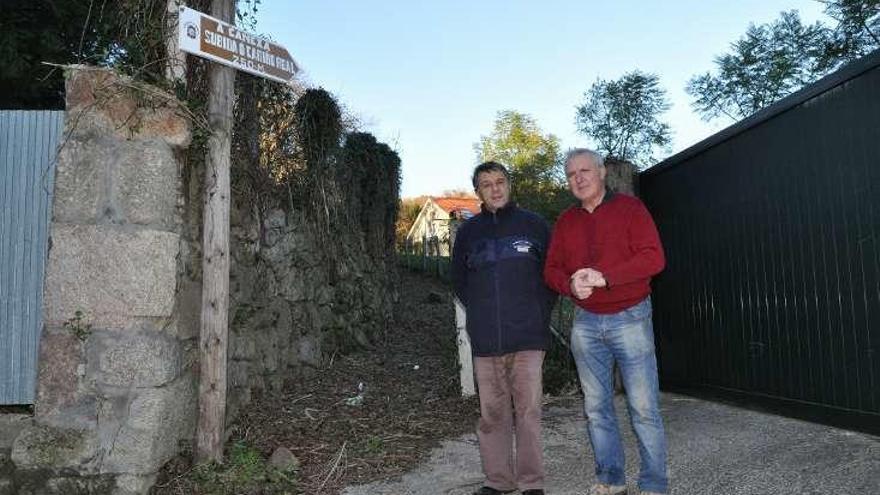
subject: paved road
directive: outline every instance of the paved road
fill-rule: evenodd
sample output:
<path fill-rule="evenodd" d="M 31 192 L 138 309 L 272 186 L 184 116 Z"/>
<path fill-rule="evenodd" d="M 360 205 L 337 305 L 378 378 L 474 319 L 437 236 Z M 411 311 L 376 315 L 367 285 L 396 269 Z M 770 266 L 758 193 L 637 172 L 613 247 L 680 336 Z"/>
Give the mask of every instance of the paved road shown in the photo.
<path fill-rule="evenodd" d="M 674 394 L 663 394 L 661 404 L 669 442 L 671 495 L 812 495 L 841 494 L 880 495 L 880 438 L 868 435 L 742 409 Z M 430 460 L 401 479 L 347 488 L 342 495 L 468 495 L 481 484 L 482 479 L 475 435 L 468 435 L 446 442 L 432 453 Z M 548 495 L 583 495 L 592 481 L 592 456 L 585 438 L 585 421 L 577 403 L 566 406 L 548 406 L 545 410 L 544 432 Z M 617 408 L 624 430 L 628 464 L 627 470 L 631 493 L 637 493 L 634 482 L 638 467 L 635 439 L 628 426 L 623 399 L 618 397 Z"/>

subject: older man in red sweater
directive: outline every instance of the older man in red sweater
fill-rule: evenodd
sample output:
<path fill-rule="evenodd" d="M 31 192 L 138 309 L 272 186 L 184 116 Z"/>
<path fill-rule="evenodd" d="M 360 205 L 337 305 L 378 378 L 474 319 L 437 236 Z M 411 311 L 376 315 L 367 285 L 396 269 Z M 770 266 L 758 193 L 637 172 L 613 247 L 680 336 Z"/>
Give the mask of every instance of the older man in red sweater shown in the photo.
<path fill-rule="evenodd" d="M 598 482 L 591 488 L 590 495 L 620 495 L 626 493 L 624 452 L 613 403 L 612 371 L 614 362 L 618 362 L 626 391 L 631 423 L 638 439 L 641 467 L 638 483 L 641 494 L 662 494 L 667 492 L 666 441 L 658 404 L 659 392 L 650 300 L 650 281 L 665 265 L 664 254 L 654 222 L 642 202 L 636 198 L 607 190 L 605 183 L 606 170 L 602 156 L 589 149 L 574 149 L 566 156 L 565 169 L 569 188 L 580 203 L 565 211 L 558 219 L 551 240 L 544 272 L 546 283 L 561 294 L 571 297 L 577 305 L 571 336 L 571 346 L 585 398 L 585 412 L 589 419 L 588 430 L 596 461 L 595 469 Z"/>

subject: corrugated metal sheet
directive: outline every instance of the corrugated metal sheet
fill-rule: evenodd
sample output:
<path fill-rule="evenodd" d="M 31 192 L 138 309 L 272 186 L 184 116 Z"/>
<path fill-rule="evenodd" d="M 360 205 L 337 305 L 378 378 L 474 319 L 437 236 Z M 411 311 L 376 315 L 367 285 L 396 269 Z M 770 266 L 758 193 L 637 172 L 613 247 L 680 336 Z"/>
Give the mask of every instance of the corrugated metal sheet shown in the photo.
<path fill-rule="evenodd" d="M 42 313 L 42 292 L 45 262 L 47 254 L 48 227 L 54 178 L 54 163 L 57 147 L 62 136 L 64 111 L 0 111 L 0 209 L 0 309 L 0 404 L 32 404 L 34 400 L 37 366 L 37 353 Z"/>
<path fill-rule="evenodd" d="M 643 196 L 657 222 L 668 258 L 668 267 L 655 282 L 655 321 L 660 342 L 661 378 L 668 385 L 730 391 L 748 399 L 773 399 L 794 411 L 809 406 L 834 422 L 844 417 L 880 426 L 880 56 L 873 56 L 873 67 L 807 97 L 734 133 L 670 160 L 640 178 Z"/>

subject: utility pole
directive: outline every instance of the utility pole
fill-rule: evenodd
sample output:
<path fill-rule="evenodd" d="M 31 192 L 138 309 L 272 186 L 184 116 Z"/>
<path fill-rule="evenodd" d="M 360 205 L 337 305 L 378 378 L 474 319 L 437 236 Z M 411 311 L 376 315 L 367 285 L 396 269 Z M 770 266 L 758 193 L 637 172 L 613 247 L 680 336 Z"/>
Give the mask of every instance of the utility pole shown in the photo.
<path fill-rule="evenodd" d="M 165 75 L 166 79 L 176 84 L 185 82 L 186 70 L 186 52 L 179 50 L 178 37 L 179 10 L 181 5 L 185 4 L 185 0 L 167 0 L 166 7 L 166 11 L 165 26 L 167 34 L 166 39 L 166 55 L 167 57 Z"/>
<path fill-rule="evenodd" d="M 229 233 L 231 134 L 235 69 L 219 64 L 211 64 L 209 82 L 208 120 L 211 131 L 208 142 L 205 176 L 206 194 L 204 208 L 202 300 L 200 343 L 199 415 L 197 431 L 196 456 L 199 461 L 222 462 L 226 409 L 229 288 Z M 234 23 L 235 0 L 213 0 L 211 15 L 230 24 Z"/>

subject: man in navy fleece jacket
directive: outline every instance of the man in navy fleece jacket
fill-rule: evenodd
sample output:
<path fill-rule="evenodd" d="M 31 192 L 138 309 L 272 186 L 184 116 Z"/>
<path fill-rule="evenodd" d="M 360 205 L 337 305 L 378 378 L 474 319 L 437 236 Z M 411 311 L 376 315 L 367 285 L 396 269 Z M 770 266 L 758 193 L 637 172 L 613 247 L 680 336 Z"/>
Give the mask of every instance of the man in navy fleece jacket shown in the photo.
<path fill-rule="evenodd" d="M 482 211 L 459 227 L 453 249 L 452 272 L 455 293 L 466 308 L 468 333 L 471 340 L 481 409 L 478 431 L 480 450 L 486 482 L 474 495 L 492 495 L 522 490 L 522 495 L 543 495 L 544 475 L 541 438 L 542 364 L 549 341 L 549 320 L 555 296 L 543 283 L 542 271 L 549 239 L 549 229 L 542 217 L 518 207 L 510 201 L 510 180 L 508 170 L 499 163 L 487 162 L 475 167 L 472 179 L 475 190 L 482 201 Z M 516 461 L 512 464 L 514 434 L 516 443 Z"/>

